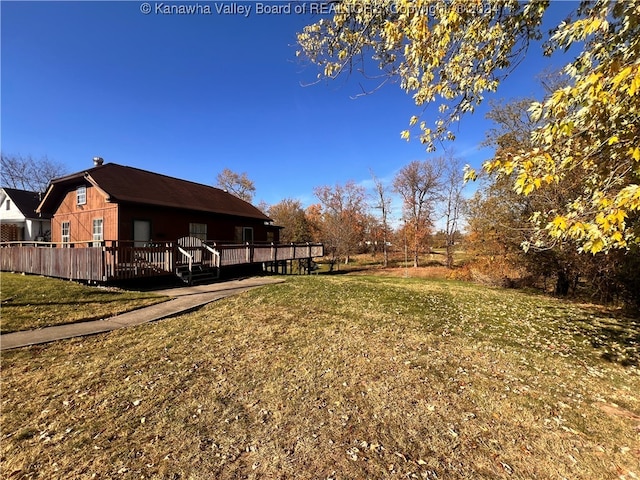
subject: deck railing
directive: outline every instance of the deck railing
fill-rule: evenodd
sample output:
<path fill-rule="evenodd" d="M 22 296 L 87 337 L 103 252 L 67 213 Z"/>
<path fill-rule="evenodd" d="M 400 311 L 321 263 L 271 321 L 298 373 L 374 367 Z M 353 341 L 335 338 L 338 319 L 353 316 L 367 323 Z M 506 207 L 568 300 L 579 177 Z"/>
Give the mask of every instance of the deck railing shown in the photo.
<path fill-rule="evenodd" d="M 137 246 L 132 242 L 112 242 L 104 242 L 102 249 L 104 254 L 105 272 L 105 280 L 141 278 L 172 274 L 174 270 L 175 248 L 173 242 L 164 242 L 151 244 L 143 246 Z"/>
<path fill-rule="evenodd" d="M 221 268 L 236 265 L 256 263 L 273 263 L 322 257 L 324 253 L 323 245 L 315 243 L 295 244 L 253 244 L 231 245 L 225 244 L 179 245 L 174 242 L 160 242 L 138 247 L 132 242 L 105 241 L 101 242 L 53 243 L 49 242 L 0 242 L 0 270 L 29 273 L 61 278 L 103 282 L 115 280 L 150 277 L 175 274 L 177 267 L 188 263 L 197 263 L 210 268 Z"/>

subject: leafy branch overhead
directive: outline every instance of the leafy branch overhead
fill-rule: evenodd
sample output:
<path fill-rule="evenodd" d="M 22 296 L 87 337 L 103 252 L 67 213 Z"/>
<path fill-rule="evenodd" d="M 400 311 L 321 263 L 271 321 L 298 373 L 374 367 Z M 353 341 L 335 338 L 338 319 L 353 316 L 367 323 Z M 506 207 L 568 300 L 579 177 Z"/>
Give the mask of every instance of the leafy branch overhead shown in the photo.
<path fill-rule="evenodd" d="M 510 179 L 517 194 L 526 196 L 537 190 L 562 187 L 569 177 L 573 185 L 576 175 L 582 180 L 578 193 L 552 209 L 535 212 L 532 218 L 535 235 L 525 246 L 542 246 L 557 240 L 573 242 L 579 250 L 594 253 L 640 245 L 640 138 L 638 128 L 640 89 L 640 0 L 630 0 L 625 2 L 583 1 L 572 17 L 558 25 L 546 42 L 546 53 L 575 46 L 581 49 L 576 59 L 564 69 L 569 82 L 554 89 L 543 102 L 530 105 L 530 115 L 538 125 L 531 133 L 531 139 L 518 149 L 498 149 L 494 158 L 483 165 L 486 172 Z M 334 16 L 306 27 L 298 36 L 300 52 L 320 67 L 319 78 L 333 78 L 356 69 L 363 70 L 374 60 L 386 80 L 396 80 L 421 109 L 434 102 L 439 102 L 440 117 L 432 124 L 416 115 L 410 117 L 409 125 L 419 127 L 421 140 L 431 152 L 439 140 L 455 138 L 449 127 L 465 113 L 473 112 L 486 93 L 495 91 L 499 84 L 524 57 L 530 40 L 542 38 L 540 26 L 549 2 L 524 3 L 507 0 L 487 2 L 454 1 L 449 2 L 396 0 L 365 3 L 355 0 L 344 0 L 334 5 Z M 411 130 L 404 130 L 401 137 L 410 139 Z M 469 168 L 466 178 L 475 178 L 475 172 Z"/>
<path fill-rule="evenodd" d="M 336 5 L 334 19 L 322 19 L 306 28 L 297 36 L 302 53 L 322 69 L 318 77 L 334 78 L 355 68 L 365 69 L 368 63 L 365 55 L 368 51 L 379 68 L 389 77 L 399 82 L 401 87 L 412 96 L 417 107 L 439 101 L 442 116 L 432 126 L 415 115 L 410 118 L 410 125 L 420 125 L 420 139 L 430 151 L 435 149 L 434 141 L 444 137 L 454 138 L 448 127 L 464 113 L 472 112 L 483 99 L 484 92 L 493 92 L 512 67 L 522 60 L 530 40 L 540 37 L 539 26 L 548 1 L 527 4 L 517 1 L 506 1 L 478 4 L 464 0 L 445 2 L 438 1 L 388 0 L 370 3 L 359 0 L 344 0 Z M 410 139 L 409 129 L 402 132 L 403 138 Z"/>

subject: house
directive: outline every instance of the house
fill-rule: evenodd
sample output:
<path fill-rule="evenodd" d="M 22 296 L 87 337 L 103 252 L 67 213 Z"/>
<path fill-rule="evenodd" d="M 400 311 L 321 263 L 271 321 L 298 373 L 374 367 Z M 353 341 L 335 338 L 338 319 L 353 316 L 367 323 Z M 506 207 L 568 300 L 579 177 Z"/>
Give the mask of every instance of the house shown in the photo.
<path fill-rule="evenodd" d="M 49 241 L 51 228 L 50 214 L 36 214 L 36 210 L 42 199 L 41 193 L 11 188 L 0 188 L 0 241 L 4 242 L 15 241 Z"/>
<path fill-rule="evenodd" d="M 105 164 L 96 157 L 93 168 L 53 180 L 35 212 L 43 217 L 51 217 L 51 242 L 27 245 L 0 242 L 0 270 L 29 273 L 85 281 L 106 282 L 136 280 L 152 277 L 176 276 L 186 283 L 200 282 L 251 271 L 293 272 L 293 262 L 298 261 L 299 271 L 311 273 L 312 259 L 324 255 L 323 244 L 278 244 L 280 227 L 274 225 L 271 219 L 254 206 L 225 191 L 205 185 L 113 163 Z"/>
<path fill-rule="evenodd" d="M 101 158 L 95 158 L 93 168 L 53 180 L 37 210 L 40 214 L 51 216 L 51 242 L 97 244 L 104 241 L 129 242 L 138 247 L 158 242 L 174 242 L 183 237 L 196 237 L 203 241 L 222 243 L 244 243 L 279 242 L 279 227 L 273 225 L 272 220 L 254 206 L 227 192 L 217 188 L 131 167 L 110 163 L 103 164 Z"/>

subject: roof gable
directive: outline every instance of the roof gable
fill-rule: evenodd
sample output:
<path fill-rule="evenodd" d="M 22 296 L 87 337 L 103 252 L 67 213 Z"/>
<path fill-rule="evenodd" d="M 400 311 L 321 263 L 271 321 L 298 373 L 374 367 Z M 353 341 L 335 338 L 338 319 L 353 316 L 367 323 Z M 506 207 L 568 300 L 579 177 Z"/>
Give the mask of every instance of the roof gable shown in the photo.
<path fill-rule="evenodd" d="M 82 183 L 94 184 L 111 202 L 160 206 L 259 219 L 269 221 L 268 217 L 253 205 L 229 193 L 217 188 L 135 168 L 108 163 L 52 181 L 46 196 L 39 208 L 43 211 L 49 211 L 57 207 L 56 198 L 65 193 L 61 192 Z"/>
<path fill-rule="evenodd" d="M 41 201 L 41 195 L 39 192 L 35 192 L 5 187 L 3 189 L 7 196 L 13 203 L 17 209 L 21 212 L 24 217 L 29 219 L 46 218 L 50 218 L 50 215 L 44 215 L 40 216 L 36 211 Z"/>

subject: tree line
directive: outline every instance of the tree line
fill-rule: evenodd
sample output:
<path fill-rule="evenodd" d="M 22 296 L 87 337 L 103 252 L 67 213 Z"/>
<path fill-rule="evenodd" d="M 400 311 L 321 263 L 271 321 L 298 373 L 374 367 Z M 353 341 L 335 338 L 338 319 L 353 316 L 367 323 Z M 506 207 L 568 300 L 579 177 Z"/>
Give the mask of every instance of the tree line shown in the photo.
<path fill-rule="evenodd" d="M 285 198 L 271 205 L 262 202 L 257 206 L 281 228 L 280 241 L 284 243 L 323 242 L 330 270 L 339 269 L 341 263 L 349 264 L 355 254 L 370 254 L 369 261 L 383 266 L 425 266 L 427 258 L 448 268 L 454 278 L 468 279 L 498 285 L 535 287 L 563 296 L 586 292 L 601 302 L 620 301 L 636 305 L 640 300 L 640 254 L 634 249 L 592 253 L 580 252 L 565 242 L 524 247 L 536 232 L 530 221 L 537 211 L 560 204 L 572 196 L 575 190 L 566 187 L 536 191 L 526 196 L 518 195 L 508 178 L 490 171 L 479 178 L 479 189 L 471 196 L 464 196 L 465 181 L 463 162 L 452 153 L 404 164 L 386 184 L 370 171 L 372 189 L 352 181 L 313 188 L 315 202 L 305 207 L 299 199 Z M 494 126 L 487 134 L 485 144 L 494 147 L 497 155 L 503 150 L 518 148 L 530 141 L 530 133 L 537 126 L 528 109 L 532 99 L 518 99 L 507 102 L 494 102 L 488 116 Z M 61 175 L 65 170 L 61 164 L 45 159 L 36 161 L 29 157 L 3 155 L 2 183 L 6 186 L 43 192 L 50 179 Z M 247 172 L 237 173 L 226 167 L 217 176 L 217 186 L 251 203 L 257 190 Z M 562 81 L 560 76 L 545 77 L 544 82 Z"/>
<path fill-rule="evenodd" d="M 499 258 L 512 260 L 528 272 L 555 278 L 555 292 L 564 295 L 586 278 L 595 295 L 607 300 L 616 295 L 637 304 L 640 296 L 640 131 L 640 66 L 637 55 L 640 50 L 640 1 L 582 0 L 549 32 L 542 31 L 543 19 L 550 5 L 550 1 L 522 2 L 515 0 L 497 0 L 487 3 L 492 7 L 479 16 L 465 0 L 424 3 L 434 7 L 428 18 L 412 7 L 413 0 L 382 0 L 369 10 L 353 8 L 360 0 L 340 0 L 334 15 L 307 26 L 298 35 L 299 55 L 318 67 L 319 81 L 379 68 L 378 84 L 371 91 L 386 83 L 396 83 L 411 96 L 422 113 L 430 103 L 438 103 L 440 115 L 432 120 L 413 114 L 401 136 L 408 140 L 415 133 L 431 152 L 439 142 L 456 138 L 451 127 L 462 115 L 474 112 L 487 93 L 494 93 L 524 59 L 533 40 L 543 40 L 544 55 L 552 56 L 556 51 L 577 52 L 564 68 L 562 81 L 550 84 L 543 99 L 526 99 L 494 112 L 498 126 L 493 137 L 497 153 L 483 164 L 481 173 L 468 167 L 465 178 L 485 182 L 486 187 L 473 199 L 468 231 L 476 249 L 501 253 Z"/>

